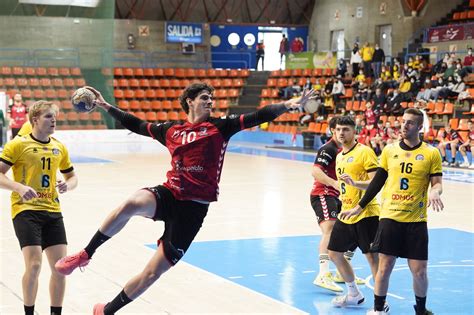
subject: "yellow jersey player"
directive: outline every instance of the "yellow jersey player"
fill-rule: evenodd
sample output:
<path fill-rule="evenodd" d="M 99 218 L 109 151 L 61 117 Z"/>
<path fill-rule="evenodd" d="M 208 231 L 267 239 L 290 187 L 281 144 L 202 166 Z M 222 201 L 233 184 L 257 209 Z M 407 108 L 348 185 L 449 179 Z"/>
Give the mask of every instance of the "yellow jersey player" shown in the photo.
<path fill-rule="evenodd" d="M 414 307 L 417 315 L 433 314 L 426 307 L 426 298 L 428 285 L 427 272 L 428 248 L 427 207 L 431 205 L 435 211 L 440 211 L 444 207 L 440 197 L 442 190 L 442 160 L 438 150 L 420 140 L 418 134 L 423 125 L 423 113 L 417 109 L 406 109 L 403 116 L 401 134 L 403 140 L 385 147 L 380 157 L 380 166 L 373 181 L 356 207 L 340 215 L 346 218 L 358 216 L 364 212 L 365 205 L 372 200 L 384 185 L 382 206 L 380 216 L 379 228 L 372 249 L 379 253 L 379 266 L 374 285 L 374 309 L 367 314 L 386 314 L 383 309 L 388 289 L 390 275 L 396 262 L 397 257 L 407 258 L 409 268 L 412 273 L 416 304 Z M 431 189 L 428 195 L 429 184 Z"/>
<path fill-rule="evenodd" d="M 333 227 L 328 246 L 329 256 L 336 266 L 346 284 L 348 290 L 347 294 L 335 297 L 332 301 L 333 305 L 340 307 L 360 304 L 364 302 L 364 297 L 357 286 L 353 269 L 344 257 L 344 253 L 349 250 L 354 251 L 358 246 L 366 257 L 368 261 L 373 275 L 375 275 L 378 262 L 377 255 L 369 252 L 370 245 L 375 237 L 378 225 L 378 218 L 380 207 L 375 200 L 366 205 L 364 214 L 346 219 L 338 218 Z M 337 139 L 341 144 L 343 149 L 336 157 L 336 171 L 340 188 L 340 198 L 342 202 L 342 211 L 353 208 L 359 201 L 361 196 L 373 177 L 378 167 L 377 158 L 373 150 L 369 147 L 356 142 L 355 137 L 355 123 L 353 119 L 346 116 L 338 118 L 335 130 Z"/>
<path fill-rule="evenodd" d="M 54 265 L 58 260 L 66 255 L 66 248 L 67 240 L 58 197 L 58 193 L 64 193 L 77 187 L 77 180 L 67 149 L 62 143 L 51 137 L 55 130 L 58 107 L 51 102 L 39 101 L 32 105 L 28 114 L 32 127 L 32 133 L 22 136 L 18 136 L 6 144 L 0 159 L 0 188 L 11 190 L 11 212 L 14 229 L 24 257 L 25 265 L 25 270 L 22 281 L 23 291 L 24 310 L 26 315 L 34 314 L 34 307 L 38 284 L 39 273 L 41 269 L 42 251 L 45 251 L 51 270 L 50 286 L 51 308 L 51 314 L 57 315 L 61 314 L 65 288 L 65 277 L 55 270 Z M 13 181 L 5 175 L 11 167 L 13 171 Z M 63 175 L 64 181 L 56 179 L 58 169 Z"/>
<path fill-rule="evenodd" d="M 30 122 L 28 121 L 24 123 L 20 129 L 17 134 L 19 136 L 25 136 L 31 134 L 32 130 L 32 126 Z"/>

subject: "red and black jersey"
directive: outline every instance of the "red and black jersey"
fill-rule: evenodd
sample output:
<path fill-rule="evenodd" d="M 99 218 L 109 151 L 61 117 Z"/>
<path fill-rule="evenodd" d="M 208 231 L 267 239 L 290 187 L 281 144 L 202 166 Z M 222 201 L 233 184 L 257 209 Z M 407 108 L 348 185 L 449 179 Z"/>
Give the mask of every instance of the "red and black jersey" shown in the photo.
<path fill-rule="evenodd" d="M 372 109 L 366 109 L 365 112 L 365 117 L 367 125 L 376 125 L 377 117 Z"/>
<path fill-rule="evenodd" d="M 14 128 L 21 128 L 23 124 L 27 121 L 27 108 L 24 104 L 18 105 L 20 106 L 13 105 L 10 110 L 10 114 L 12 121 L 11 127 Z"/>
<path fill-rule="evenodd" d="M 332 139 L 326 143 L 318 150 L 317 155 L 315 159 L 314 166 L 319 168 L 328 176 L 333 179 L 337 179 L 335 168 L 336 158 L 337 154 L 343 149 Z M 312 188 L 311 195 L 329 195 L 337 197 L 339 196 L 339 191 L 333 187 L 325 185 L 315 180 Z"/>
<path fill-rule="evenodd" d="M 471 144 L 474 143 L 474 130 L 472 131 L 470 131 L 468 137 Z"/>
<path fill-rule="evenodd" d="M 458 131 L 451 129 L 452 130 L 448 133 L 445 129 L 443 136 L 443 139 L 445 139 L 448 141 L 452 141 L 458 139 L 459 139 L 459 143 L 463 143 L 463 140 Z"/>
<path fill-rule="evenodd" d="M 220 118 L 208 118 L 204 121 L 199 123 L 186 122 L 182 123 L 172 122 L 157 124 L 149 123 L 119 109 L 114 107 L 109 108 L 108 112 L 125 127 L 135 133 L 152 137 L 168 148 L 171 155 L 171 170 L 167 172 L 167 180 L 164 184 L 172 193 L 177 200 L 190 200 L 211 202 L 217 200 L 219 193 L 218 185 L 220 178 L 227 145 L 231 136 L 245 128 L 250 128 L 275 119 L 282 114 L 288 111 L 287 107 L 283 104 L 275 104 L 266 106 L 256 112 Z"/>
<path fill-rule="evenodd" d="M 148 124 L 148 129 L 151 136 L 167 147 L 171 155 L 171 169 L 167 173 L 167 180 L 163 185 L 171 190 L 176 199 L 181 200 L 217 201 L 219 192 L 218 185 L 220 178 L 227 145 L 232 135 L 245 128 L 243 124 L 243 115 L 233 118 L 210 118 L 206 121 L 195 124 L 187 122 L 181 124 L 175 122 L 160 124 Z"/>

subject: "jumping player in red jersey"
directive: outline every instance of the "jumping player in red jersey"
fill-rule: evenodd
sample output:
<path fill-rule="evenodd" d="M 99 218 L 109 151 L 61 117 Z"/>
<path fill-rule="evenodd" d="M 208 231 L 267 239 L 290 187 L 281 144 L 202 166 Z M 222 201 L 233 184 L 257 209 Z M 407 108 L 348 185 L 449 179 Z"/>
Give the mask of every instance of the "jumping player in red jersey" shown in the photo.
<path fill-rule="evenodd" d="M 218 184 L 220 180 L 224 156 L 228 142 L 233 135 L 240 131 L 275 119 L 287 111 L 301 107 L 313 96 L 313 91 L 304 91 L 303 96 L 279 104 L 269 105 L 258 111 L 251 113 L 220 118 L 210 118 L 213 102 L 212 95 L 214 88 L 204 83 L 193 83 L 185 89 L 180 98 L 180 104 L 189 117 L 184 123 L 172 122 L 154 124 L 143 121 L 107 103 L 98 91 L 89 87 L 97 96 L 96 103 L 122 124 L 126 128 L 138 134 L 154 138 L 168 149 L 171 155 L 171 169 L 167 174 L 167 181 L 162 185 L 141 189 L 137 191 L 107 217 L 88 245 L 77 254 L 65 257 L 56 263 L 56 268 L 61 274 L 69 275 L 75 268 L 87 265 L 96 249 L 122 229 L 133 216 L 140 216 L 165 222 L 165 230 L 158 242 L 158 248 L 154 255 L 146 265 L 143 271 L 128 281 L 124 288 L 110 303 L 94 305 L 94 314 L 113 314 L 143 293 L 165 272 L 177 263 L 183 256 L 198 232 L 207 213 L 210 203 L 217 200 L 219 192 Z"/>
<path fill-rule="evenodd" d="M 329 122 L 329 126 L 332 136 L 330 140 L 322 146 L 318 150 L 313 167 L 312 174 L 314 182 L 310 197 L 312 207 L 315 213 L 322 234 L 319 246 L 319 273 L 312 283 L 318 286 L 336 292 L 343 292 L 343 289 L 334 282 L 345 282 L 338 272 L 334 277 L 329 269 L 329 263 L 330 261 L 327 248 L 332 229 L 339 213 L 341 209 L 341 202 L 339 199 L 339 185 L 337 181 L 335 166 L 336 156 L 342 149 L 335 136 L 334 130 L 337 122 L 337 117 L 333 117 Z M 346 259 L 350 262 L 354 254 L 351 250 L 344 254 Z M 363 284 L 365 280 L 356 277 L 357 284 Z"/>

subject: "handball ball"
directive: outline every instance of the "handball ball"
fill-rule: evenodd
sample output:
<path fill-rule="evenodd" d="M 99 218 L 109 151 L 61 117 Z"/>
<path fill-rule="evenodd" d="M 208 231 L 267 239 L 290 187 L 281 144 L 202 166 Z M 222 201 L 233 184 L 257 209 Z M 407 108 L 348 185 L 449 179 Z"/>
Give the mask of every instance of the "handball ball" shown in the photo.
<path fill-rule="evenodd" d="M 73 94 L 71 100 L 73 107 L 76 112 L 88 112 L 92 111 L 95 107 L 95 105 L 94 101 L 96 98 L 94 93 L 88 89 L 84 88 L 78 88 Z"/>
<path fill-rule="evenodd" d="M 305 113 L 307 113 L 311 114 L 315 112 L 319 109 L 320 103 L 313 99 L 310 99 L 304 104 L 303 109 Z"/>

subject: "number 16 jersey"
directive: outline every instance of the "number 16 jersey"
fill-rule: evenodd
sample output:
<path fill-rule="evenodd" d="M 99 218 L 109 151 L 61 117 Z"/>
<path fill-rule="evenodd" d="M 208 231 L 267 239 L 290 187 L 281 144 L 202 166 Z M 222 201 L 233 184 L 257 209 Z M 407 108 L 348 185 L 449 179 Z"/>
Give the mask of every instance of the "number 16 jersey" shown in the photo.
<path fill-rule="evenodd" d="M 427 203 L 428 199 L 427 194 L 431 176 L 442 176 L 442 163 L 439 151 L 435 148 L 423 142 L 412 148 L 409 147 L 402 141 L 392 144 L 385 147 L 380 157 L 380 166 L 387 171 L 388 177 L 383 190 L 382 197 L 382 206 L 380 215 L 380 219 L 387 218 L 400 222 L 427 222 Z"/>

